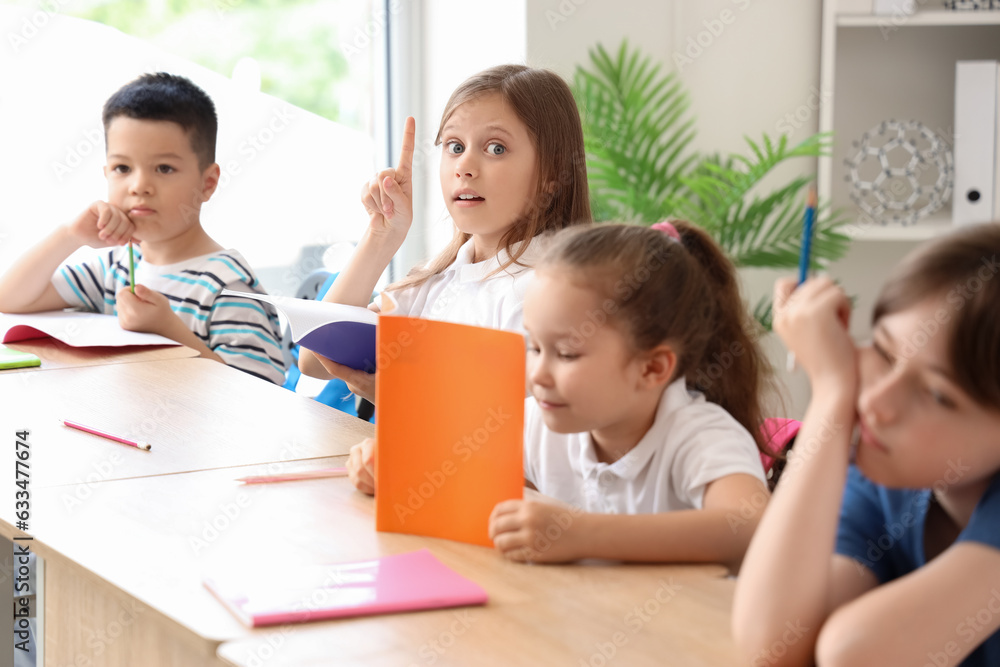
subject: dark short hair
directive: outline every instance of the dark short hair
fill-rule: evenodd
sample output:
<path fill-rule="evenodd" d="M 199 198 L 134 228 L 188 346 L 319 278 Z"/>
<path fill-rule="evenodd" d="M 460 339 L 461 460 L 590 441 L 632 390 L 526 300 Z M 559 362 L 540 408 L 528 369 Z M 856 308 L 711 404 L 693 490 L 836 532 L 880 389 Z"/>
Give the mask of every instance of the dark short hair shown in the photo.
<path fill-rule="evenodd" d="M 200 169 L 204 169 L 215 162 L 215 150 L 218 123 L 214 104 L 207 94 L 187 78 L 163 72 L 143 75 L 127 84 L 114 93 L 105 103 L 102 117 L 106 138 L 109 125 L 116 117 L 123 116 L 135 119 L 169 121 L 178 124 L 188 135 L 192 149 L 198 157 Z"/>
<path fill-rule="evenodd" d="M 882 289 L 873 311 L 873 325 L 883 317 L 911 308 L 930 298 L 941 298 L 940 310 L 934 314 L 950 337 L 948 353 L 957 384 L 978 404 L 1000 411 L 1000 281 L 996 278 L 1000 269 L 1000 223 L 994 222 L 963 227 L 920 247 L 905 258 L 892 273 Z"/>

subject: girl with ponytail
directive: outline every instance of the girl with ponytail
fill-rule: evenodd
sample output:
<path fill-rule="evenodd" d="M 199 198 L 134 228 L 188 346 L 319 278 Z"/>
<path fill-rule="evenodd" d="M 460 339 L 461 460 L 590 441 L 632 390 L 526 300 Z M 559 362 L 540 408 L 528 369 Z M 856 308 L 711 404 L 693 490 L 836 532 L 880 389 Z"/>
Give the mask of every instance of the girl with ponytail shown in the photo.
<path fill-rule="evenodd" d="M 646 227 L 613 224 L 572 228 L 559 233 L 536 268 L 536 277 L 524 300 L 524 326 L 528 336 L 528 378 L 531 395 L 525 409 L 525 479 L 547 498 L 505 501 L 496 507 L 490 519 L 490 534 L 497 548 L 511 560 L 558 563 L 587 557 L 639 561 L 719 562 L 738 568 L 769 494 L 758 449 L 762 450 L 760 394 L 766 362 L 748 330 L 749 317 L 739 293 L 734 267 L 705 231 L 680 221 Z"/>

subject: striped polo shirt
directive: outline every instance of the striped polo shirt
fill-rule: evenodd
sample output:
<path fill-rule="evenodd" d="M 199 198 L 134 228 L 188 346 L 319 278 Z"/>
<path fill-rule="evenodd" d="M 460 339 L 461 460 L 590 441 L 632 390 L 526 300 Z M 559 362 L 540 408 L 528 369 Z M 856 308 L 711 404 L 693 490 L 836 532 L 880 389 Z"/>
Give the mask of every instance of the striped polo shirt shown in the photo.
<path fill-rule="evenodd" d="M 136 282 L 167 296 L 174 313 L 214 352 L 228 364 L 257 377 L 279 384 L 284 382 L 285 369 L 280 342 L 280 327 L 276 311 L 268 304 L 243 298 L 219 295 L 223 289 L 265 293 L 249 265 L 238 251 L 226 250 L 168 265 L 154 265 L 143 261 L 140 246 L 134 245 Z M 53 285 L 68 304 L 88 311 L 117 315 L 116 294 L 129 286 L 128 246 L 102 249 L 92 260 L 82 264 L 61 266 L 52 277 Z"/>

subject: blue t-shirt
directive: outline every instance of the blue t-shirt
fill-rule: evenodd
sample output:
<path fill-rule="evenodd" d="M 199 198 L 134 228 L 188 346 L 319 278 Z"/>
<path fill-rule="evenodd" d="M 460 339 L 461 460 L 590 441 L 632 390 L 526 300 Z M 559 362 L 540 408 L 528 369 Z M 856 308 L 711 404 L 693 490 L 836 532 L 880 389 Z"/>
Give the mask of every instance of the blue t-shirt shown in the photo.
<path fill-rule="evenodd" d="M 930 489 L 888 489 L 866 479 L 853 464 L 849 470 L 841 511 L 835 552 L 849 557 L 870 569 L 883 584 L 912 572 L 926 564 L 923 545 L 925 524 L 932 493 Z M 1000 550 L 1000 474 L 994 477 L 974 511 L 967 526 L 956 539 L 955 543 L 966 541 L 980 542 Z M 961 663 L 962 667 L 995 667 L 1000 664 L 1000 631 L 993 634 Z M 976 641 L 978 635 L 974 618 L 970 623 L 956 625 L 956 643 Z M 1000 604 L 1000 593 L 995 592 L 998 599 L 990 602 L 995 606 Z"/>

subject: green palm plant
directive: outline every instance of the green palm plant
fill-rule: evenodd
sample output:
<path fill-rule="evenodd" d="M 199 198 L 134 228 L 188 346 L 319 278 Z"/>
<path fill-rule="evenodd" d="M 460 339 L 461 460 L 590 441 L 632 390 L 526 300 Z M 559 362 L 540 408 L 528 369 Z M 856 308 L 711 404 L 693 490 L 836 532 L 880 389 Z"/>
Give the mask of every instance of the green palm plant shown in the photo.
<path fill-rule="evenodd" d="M 672 217 L 687 219 L 709 231 L 738 267 L 790 268 L 797 267 L 806 197 L 804 191 L 813 179 L 808 176 L 799 176 L 770 191 L 762 194 L 760 183 L 780 163 L 793 158 L 813 158 L 830 153 L 830 135 L 818 133 L 791 147 L 783 134 L 776 142 L 765 134 L 760 142 L 746 139 L 750 155 L 702 156 L 690 148 L 695 135 L 694 122 L 688 115 L 688 97 L 674 73 L 663 74 L 660 66 L 623 43 L 614 57 L 599 44 L 590 51 L 590 68 L 577 67 L 572 88 L 582 115 L 592 207 L 596 219 L 649 224 Z M 822 202 L 816 213 L 812 251 L 813 267 L 840 257 L 845 253 L 850 240 L 837 229 L 847 219 Z M 769 303 L 757 304 L 757 318 L 766 324 L 769 319 Z"/>

